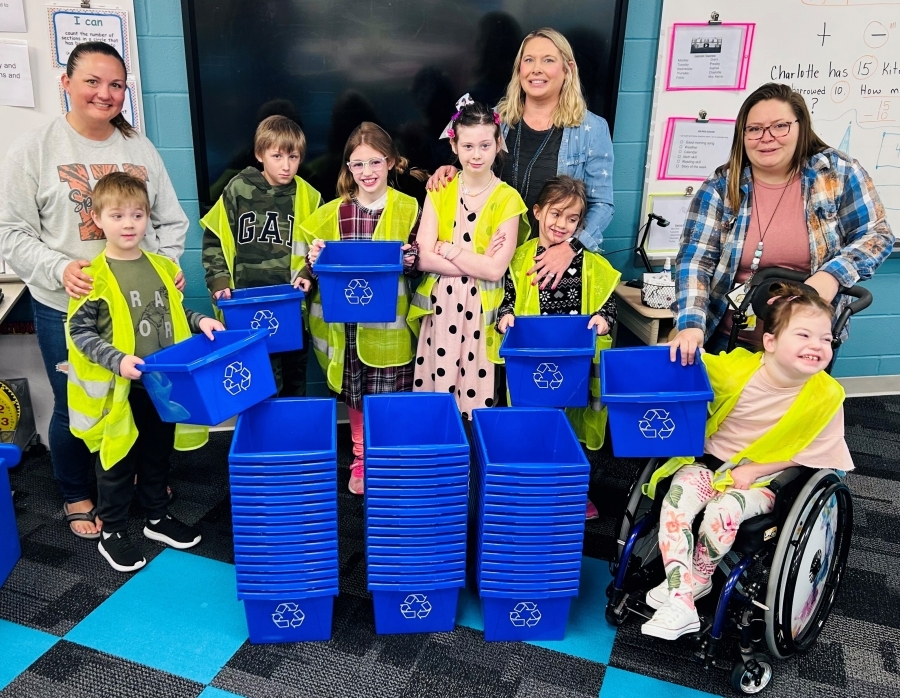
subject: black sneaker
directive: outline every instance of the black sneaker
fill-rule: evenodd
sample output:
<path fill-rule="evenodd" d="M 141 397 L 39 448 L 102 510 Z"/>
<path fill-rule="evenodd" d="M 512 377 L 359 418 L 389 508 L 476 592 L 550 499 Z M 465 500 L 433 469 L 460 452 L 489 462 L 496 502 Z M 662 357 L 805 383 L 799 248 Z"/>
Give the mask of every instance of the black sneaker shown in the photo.
<path fill-rule="evenodd" d="M 187 525 L 168 514 L 157 523 L 153 524 L 148 520 L 143 531 L 144 535 L 150 539 L 163 542 L 172 547 L 179 549 L 191 548 L 200 542 L 202 536 L 197 529 Z"/>
<path fill-rule="evenodd" d="M 98 550 L 114 569 L 120 572 L 131 572 L 139 569 L 146 565 L 147 561 L 140 551 L 134 546 L 126 533 L 115 532 L 105 539 L 102 535 L 98 545 Z"/>

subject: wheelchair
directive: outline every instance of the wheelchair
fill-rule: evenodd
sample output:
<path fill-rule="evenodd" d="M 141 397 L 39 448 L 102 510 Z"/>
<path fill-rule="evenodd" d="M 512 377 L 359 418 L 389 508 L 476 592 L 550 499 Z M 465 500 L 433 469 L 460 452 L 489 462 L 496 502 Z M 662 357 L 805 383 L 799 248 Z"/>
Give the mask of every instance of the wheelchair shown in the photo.
<path fill-rule="evenodd" d="M 731 685 L 736 692 L 755 695 L 767 687 L 773 678 L 773 663 L 762 649 L 764 645 L 773 657 L 783 659 L 808 650 L 815 642 L 831 612 L 845 572 L 853 527 L 853 498 L 841 475 L 831 469 L 787 468 L 769 486 L 776 496 L 773 512 L 746 519 L 739 528 L 732 549 L 720 563 L 715 577 L 717 585 L 724 576 L 713 617 L 701 617 L 701 630 L 693 636 L 695 642 L 694 659 L 704 667 L 728 665 L 722 656 L 725 631 L 733 627 L 739 631 L 739 656 L 732 666 Z M 631 613 L 648 620 L 654 611 L 644 603 L 646 592 L 665 578 L 658 546 L 658 531 L 661 503 L 669 488 L 671 477 L 659 483 L 654 501 L 643 495 L 642 488 L 664 459 L 651 459 L 631 487 L 618 531 L 616 559 L 611 565 L 613 579 L 607 590 L 606 620 L 615 627 L 622 624 Z M 758 317 L 765 317 L 770 285 L 778 281 L 803 282 L 803 274 L 773 267 L 759 272 L 735 314 L 727 351 L 734 348 L 739 331 L 747 326 L 747 309 L 752 306 Z M 873 298 L 866 289 L 855 287 L 840 292 L 855 299 L 841 311 L 834 326 L 834 355 L 842 342 L 841 335 L 849 317 L 869 306 Z M 694 519 L 695 538 L 702 517 Z"/>

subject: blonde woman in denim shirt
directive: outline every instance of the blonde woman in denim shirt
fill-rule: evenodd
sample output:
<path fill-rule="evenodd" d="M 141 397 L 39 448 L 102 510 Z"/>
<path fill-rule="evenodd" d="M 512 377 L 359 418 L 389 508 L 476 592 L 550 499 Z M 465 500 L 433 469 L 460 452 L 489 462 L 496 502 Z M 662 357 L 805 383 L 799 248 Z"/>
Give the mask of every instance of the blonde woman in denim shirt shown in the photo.
<path fill-rule="evenodd" d="M 566 245 L 557 245 L 535 258 L 535 265 L 530 271 L 544 288 L 550 283 L 554 289 L 582 245 L 592 252 L 599 252 L 604 232 L 614 213 L 612 176 L 613 170 L 613 150 L 608 126 L 605 120 L 587 110 L 572 49 L 565 37 L 554 29 L 542 28 L 526 36 L 520 47 L 506 94 L 497 106 L 508 151 L 501 175 L 502 180 L 517 189 L 531 212 L 545 182 L 560 173 L 585 181 L 588 198 L 588 207 L 583 230 Z M 442 186 L 456 175 L 457 169 L 450 165 L 438 169 L 428 182 L 428 189 Z"/>
<path fill-rule="evenodd" d="M 768 83 L 755 90 L 744 102 L 737 117 L 730 159 L 705 181 L 693 199 L 687 217 L 676 262 L 676 337 L 669 343 L 673 362 L 680 348 L 682 363 L 693 362 L 695 350 L 700 346 L 717 353 L 725 348 L 731 319 L 725 295 L 748 280 L 758 268 L 787 267 L 809 274 L 807 281 L 827 302 L 834 302 L 839 290 L 870 278 L 892 250 L 894 236 L 885 218 L 885 210 L 870 178 L 857 161 L 823 143 L 813 131 L 805 100 L 787 85 Z M 752 349 L 758 348 L 755 333 L 742 333 L 740 344 Z"/>

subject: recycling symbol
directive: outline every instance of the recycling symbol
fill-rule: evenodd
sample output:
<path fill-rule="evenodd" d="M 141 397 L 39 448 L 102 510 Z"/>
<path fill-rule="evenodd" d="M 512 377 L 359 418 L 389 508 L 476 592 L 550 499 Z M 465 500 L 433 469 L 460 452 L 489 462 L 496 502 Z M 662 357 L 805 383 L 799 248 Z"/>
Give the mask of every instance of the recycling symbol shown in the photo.
<path fill-rule="evenodd" d="M 239 361 L 234 361 L 225 368 L 223 385 L 228 392 L 232 395 L 236 395 L 242 391 L 249 389 L 251 382 L 251 372 Z"/>
<path fill-rule="evenodd" d="M 296 603 L 290 602 L 278 604 L 271 617 L 276 626 L 283 629 L 288 627 L 297 628 L 301 626 L 305 619 L 305 615 Z"/>
<path fill-rule="evenodd" d="M 642 419 L 639 420 L 638 426 L 644 437 L 650 439 L 654 438 L 665 439 L 672 435 L 676 426 L 668 411 L 661 409 L 651 409 L 646 411 Z"/>
<path fill-rule="evenodd" d="M 372 299 L 374 294 L 365 279 L 352 279 L 348 284 L 344 291 L 346 300 L 351 304 L 367 305 Z"/>
<path fill-rule="evenodd" d="M 541 363 L 536 369 L 533 374 L 534 381 L 537 387 L 543 389 L 549 388 L 554 390 L 560 387 L 564 378 L 563 374 L 559 370 L 557 364 L 553 363 Z"/>
<path fill-rule="evenodd" d="M 541 619 L 541 614 L 536 604 L 532 602 L 519 602 L 510 613 L 510 620 L 513 625 L 517 627 L 533 627 L 537 625 Z"/>
<path fill-rule="evenodd" d="M 432 610 L 432 606 L 424 594 L 409 594 L 400 606 L 400 611 L 404 618 L 411 619 L 417 618 L 422 619 L 426 618 Z"/>
<path fill-rule="evenodd" d="M 262 309 L 256 312 L 250 323 L 251 329 L 256 330 L 263 328 L 270 330 L 270 335 L 276 334 L 279 328 L 279 322 L 271 310 L 266 309 Z"/>

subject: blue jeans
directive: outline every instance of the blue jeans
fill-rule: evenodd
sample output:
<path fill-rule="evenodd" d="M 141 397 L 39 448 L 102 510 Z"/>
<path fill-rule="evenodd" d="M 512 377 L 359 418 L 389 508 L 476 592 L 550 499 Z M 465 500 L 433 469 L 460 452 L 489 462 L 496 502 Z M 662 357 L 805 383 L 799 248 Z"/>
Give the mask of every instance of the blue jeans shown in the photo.
<path fill-rule="evenodd" d="M 67 374 L 57 369 L 57 365 L 68 361 L 65 333 L 65 313 L 40 303 L 32 298 L 35 326 L 40 349 L 54 397 L 54 408 L 50 423 L 49 444 L 54 474 L 65 502 L 72 503 L 93 498 L 96 487 L 93 466 L 93 456 L 83 441 L 70 432 L 67 399 Z"/>

